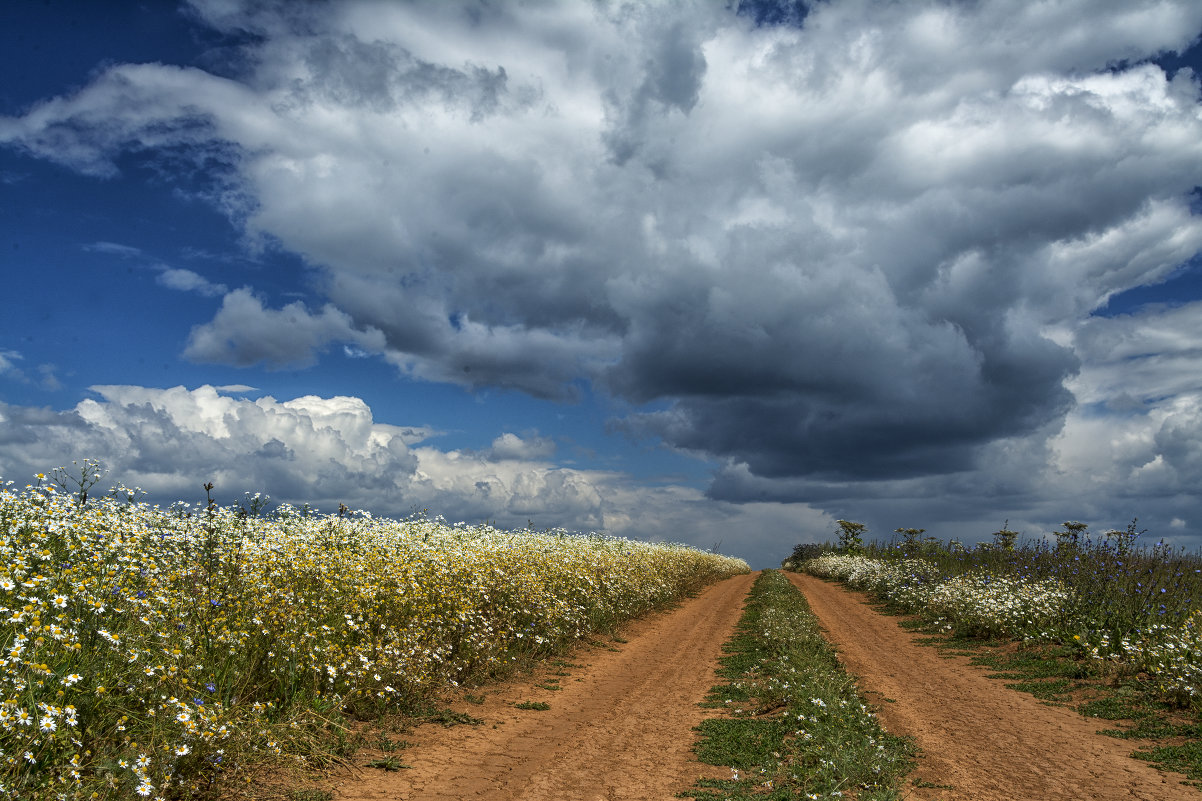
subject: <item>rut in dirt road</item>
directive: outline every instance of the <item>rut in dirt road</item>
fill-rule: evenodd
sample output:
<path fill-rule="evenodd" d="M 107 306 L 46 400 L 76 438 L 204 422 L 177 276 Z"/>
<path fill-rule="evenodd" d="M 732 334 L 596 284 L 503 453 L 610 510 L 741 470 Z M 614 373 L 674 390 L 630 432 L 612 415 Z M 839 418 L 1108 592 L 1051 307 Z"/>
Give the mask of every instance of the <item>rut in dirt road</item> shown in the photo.
<path fill-rule="evenodd" d="M 702 777 L 729 777 L 730 773 L 696 761 L 690 749 L 697 735 L 693 730 L 708 714 L 698 706 L 714 683 L 722 646 L 733 633 L 755 575 L 741 575 L 716 583 L 675 609 L 629 624 L 614 652 L 603 648 L 583 650 L 566 658 L 573 663 L 585 663 L 560 680 L 561 691 L 544 689 L 551 667 L 531 677 L 483 690 L 488 698 L 482 706 L 458 706 L 484 721 L 481 725 L 442 729 L 425 725 L 410 737 L 416 745 L 402 754 L 410 768 L 393 773 L 367 774 L 336 789 L 336 798 L 345 801 L 373 799 L 395 801 L 435 801 L 457 799 L 572 801 L 667 801 Z M 551 704 L 548 711 L 518 711 L 513 703 L 530 700 Z"/>
<path fill-rule="evenodd" d="M 1181 775 L 1161 772 L 1128 756 L 1132 748 L 1128 743 L 1095 733 L 1101 726 L 1068 708 L 1049 707 L 986 676 L 962 657 L 944 658 L 933 648 L 916 645 L 894 619 L 873 611 L 858 593 L 810 576 L 788 573 L 790 580 L 802 590 L 848 671 L 859 677 L 859 689 L 892 700 L 880 704 L 880 721 L 890 733 L 913 736 L 924 754 L 914 775 L 924 783 L 952 788 L 909 788 L 909 798 L 978 801 L 1022 801 L 1038 799 L 1139 799 L 1143 801 L 1202 801 L 1202 792 L 1180 784 Z"/>

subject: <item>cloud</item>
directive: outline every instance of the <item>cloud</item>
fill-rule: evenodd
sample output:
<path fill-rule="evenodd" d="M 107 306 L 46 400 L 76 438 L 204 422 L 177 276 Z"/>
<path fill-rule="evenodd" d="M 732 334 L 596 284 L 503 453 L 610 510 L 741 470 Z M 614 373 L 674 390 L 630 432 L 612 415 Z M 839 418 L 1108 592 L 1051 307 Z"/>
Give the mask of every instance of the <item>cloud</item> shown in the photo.
<path fill-rule="evenodd" d="M 488 457 L 493 460 L 508 460 L 512 459 L 521 460 L 544 459 L 554 455 L 556 448 L 554 441 L 548 438 L 532 434 L 524 438 L 512 433 L 507 432 L 496 438 L 487 452 Z"/>
<path fill-rule="evenodd" d="M 207 297 L 213 297 L 225 294 L 229 290 L 225 285 L 212 283 L 200 275 L 190 270 L 175 268 L 164 268 L 156 278 L 156 282 L 162 286 L 179 291 L 194 292 Z"/>
<path fill-rule="evenodd" d="M 373 494 L 402 492 L 417 463 L 397 430 L 374 424 L 369 408 L 359 399 L 303 397 L 281 403 L 269 397 L 253 401 L 225 397 L 209 386 L 190 391 L 180 387 L 164 390 L 130 386 L 93 386 L 98 398 L 85 400 L 69 411 L 59 412 L 7 405 L 0 408 L 5 424 L 0 440 L 0 469 L 7 478 L 17 478 L 81 457 L 102 459 L 115 481 L 140 486 L 165 501 L 194 498 L 201 484 L 213 480 L 227 496 L 264 488 L 279 498 L 313 502 L 328 509 L 341 501 L 367 506 Z"/>
<path fill-rule="evenodd" d="M 23 358 L 19 352 L 11 350 L 0 350 L 0 376 L 6 373 L 13 374 L 20 372 L 15 363 Z"/>
<path fill-rule="evenodd" d="M 136 247 L 123 244 L 104 241 L 98 241 L 84 246 L 84 250 L 115 255 L 126 258 L 134 258 L 143 256 L 143 251 Z"/>
<path fill-rule="evenodd" d="M 36 368 L 38 378 L 31 378 L 26 371 L 17 366 L 17 362 L 23 359 L 23 355 L 18 351 L 0 349 L 0 376 L 4 376 L 23 384 L 35 384 L 42 389 L 48 391 L 56 391 L 62 388 L 62 384 L 56 375 L 57 369 L 56 365 L 48 363 L 39 364 Z"/>
<path fill-rule="evenodd" d="M 1067 384 L 1079 402 L 1063 419 L 1034 432 L 998 439 L 982 447 L 975 467 L 958 473 L 868 480 L 823 480 L 812 477 L 767 477 L 753 473 L 746 463 L 730 462 L 719 470 L 708 494 L 716 500 L 752 500 L 769 503 L 804 497 L 831 515 L 869 522 L 873 535 L 887 540 L 895 527 L 925 527 L 933 535 L 970 542 L 986 539 L 1008 519 L 1010 528 L 1034 537 L 1049 533 L 1066 519 L 1086 521 L 1097 534 L 1112 528 L 1122 529 L 1136 516 L 1153 540 L 1161 537 L 1186 547 L 1197 547 L 1196 529 L 1202 522 L 1202 500 L 1196 492 L 1202 478 L 1202 339 L 1202 301 L 1168 307 L 1151 305 L 1129 315 L 1088 318 L 1063 335 L 1081 359 L 1081 369 Z"/>
<path fill-rule="evenodd" d="M 1202 217 L 1190 211 L 1189 193 L 1202 182 L 1202 125 L 1197 78 L 1184 69 L 1170 78 L 1148 59 L 1187 48 L 1202 29 L 1202 6 L 1182 0 L 1140 5 L 1079 1 L 1054 4 L 815 3 L 799 26 L 761 26 L 716 4 L 501 6 L 363 3 L 258 5 L 196 2 L 198 18 L 219 30 L 257 32 L 243 59 L 222 75 L 160 64 L 114 65 L 75 95 L 48 99 L 20 117 L 0 119 L 0 141 L 91 175 L 113 175 L 124 152 L 220 164 L 210 199 L 246 232 L 300 255 L 315 271 L 319 304 L 268 308 L 249 287 L 228 292 L 213 320 L 194 329 L 184 354 L 195 361 L 276 367 L 310 364 L 332 343 L 380 356 L 408 376 L 472 387 L 501 387 L 566 401 L 586 382 L 634 407 L 620 428 L 729 465 L 710 495 L 753 502 L 766 482 L 781 499 L 848 482 L 887 482 L 965 474 L 1032 437 L 1056 436 L 1070 421 L 1085 353 L 1057 332 L 1083 321 L 1117 292 L 1160 281 L 1202 249 Z"/>
<path fill-rule="evenodd" d="M 1081 324 L 1074 333 L 1075 345 L 1088 361 L 1071 387 L 1082 403 L 1079 412 L 1070 417 L 1062 434 L 1055 440 L 1056 462 L 1063 483 L 1089 484 L 1100 507 L 1119 499 L 1154 498 L 1181 514 L 1188 508 L 1188 519 L 1199 521 L 1195 489 L 1202 478 L 1202 461 L 1195 450 L 1202 442 L 1202 317 L 1202 301 L 1169 308 L 1153 307 L 1113 318 L 1093 318 Z"/>
<path fill-rule="evenodd" d="M 172 267 L 163 263 L 150 261 L 143 249 L 133 246 L 105 241 L 99 241 L 82 246 L 86 251 L 111 255 L 124 259 L 138 261 L 143 269 L 151 270 L 157 273 L 155 280 L 158 285 L 177 291 L 193 292 L 206 297 L 214 297 L 224 295 L 229 289 L 223 284 L 211 282 L 203 276 L 191 270 Z"/>
<path fill-rule="evenodd" d="M 305 396 L 283 402 L 267 396 L 253 401 L 225 396 L 215 387 L 157 389 L 137 386 L 95 386 L 92 397 L 63 412 L 0 403 L 0 477 L 18 482 L 79 458 L 98 458 L 107 470 L 106 482 L 142 487 L 159 504 L 202 497 L 202 484 L 212 481 L 222 502 L 232 502 L 248 491 L 267 493 L 274 502 L 308 503 L 328 512 L 342 504 L 400 518 L 416 508 L 471 522 L 495 521 L 505 527 L 562 526 L 581 531 L 603 530 L 616 535 L 684 542 L 707 548 L 724 539 L 727 552 L 736 551 L 765 565 L 780 561 L 781 542 L 812 536 L 806 525 L 822 530 L 830 521 L 823 513 L 801 505 L 736 505 L 707 502 L 695 488 L 667 485 L 646 488 L 622 473 L 565 468 L 551 461 L 554 445 L 534 434 L 501 433 L 488 449 L 473 452 L 414 445 L 439 435 L 433 428 L 377 423 L 368 405 L 358 398 Z"/>
<path fill-rule="evenodd" d="M 49 391 L 57 391 L 62 389 L 63 385 L 56 374 L 58 368 L 54 364 L 44 363 L 37 366 L 39 378 L 37 382 L 42 389 Z"/>
<path fill-rule="evenodd" d="M 350 341 L 378 350 L 383 346 L 378 330 L 356 331 L 351 317 L 327 304 L 317 315 L 309 311 L 303 303 L 297 301 L 278 310 L 266 309 L 248 288 L 242 288 L 226 294 L 214 321 L 192 328 L 184 353 L 185 357 L 194 361 L 224 363 L 246 366 L 263 362 L 275 367 L 308 365 L 316 362 L 315 352 L 334 342 Z"/>
<path fill-rule="evenodd" d="M 1202 303 L 1195 301 L 1172 307 L 1149 306 L 1135 313 L 1112 317 L 1092 317 L 1080 323 L 1072 334 L 1074 348 L 1086 360 L 1087 368 L 1070 386 L 1082 405 L 1094 406 L 1124 399 L 1133 401 L 1139 409 L 1151 408 L 1170 399 L 1202 394 L 1202 374 L 1196 369 L 1202 365 Z"/>

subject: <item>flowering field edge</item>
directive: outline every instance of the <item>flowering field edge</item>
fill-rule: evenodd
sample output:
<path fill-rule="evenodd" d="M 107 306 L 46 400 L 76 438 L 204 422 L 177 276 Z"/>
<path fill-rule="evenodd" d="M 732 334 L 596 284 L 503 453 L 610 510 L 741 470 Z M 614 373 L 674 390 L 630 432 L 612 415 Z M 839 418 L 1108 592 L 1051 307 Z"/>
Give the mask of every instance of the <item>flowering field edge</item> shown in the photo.
<path fill-rule="evenodd" d="M 343 509 L 336 515 L 319 515 L 285 505 L 265 515 L 260 507 L 174 504 L 166 509 L 143 503 L 123 487 L 102 498 L 68 493 L 40 479 L 22 490 L 0 487 L 0 655 L 0 799 L 171 798 L 213 796 L 247 780 L 255 763 L 325 754 L 343 732 L 340 720 L 419 712 L 442 687 L 490 679 L 699 590 L 714 581 L 749 570 L 746 562 L 680 545 L 553 531 L 511 531 L 432 520 L 386 520 Z"/>
<path fill-rule="evenodd" d="M 902 625 L 927 634 L 926 643 L 969 658 L 1011 688 L 1034 695 L 1046 703 L 1070 706 L 1085 716 L 1111 722 L 1100 733 L 1141 743 L 1132 756 L 1186 776 L 1193 783 L 1202 787 L 1202 702 L 1196 689 L 1202 658 L 1194 611 L 1171 616 L 1164 611 L 1184 600 L 1185 582 L 1171 583 L 1157 576 L 1161 571 L 1179 579 L 1184 573 L 1179 563 L 1156 567 L 1160 553 L 1126 554 L 1117 567 L 1131 568 L 1134 577 L 1111 572 L 1102 581 L 1089 574 L 1100 557 L 1081 548 L 1023 554 L 1021 550 L 989 555 L 974 564 L 967 556 L 958 561 L 892 554 L 882 558 L 832 552 L 796 565 L 802 571 L 864 591 L 893 613 L 910 616 Z M 1125 613 L 1137 623 L 1117 632 L 1107 610 L 1123 605 L 1138 610 Z M 1128 583 L 1141 589 L 1150 584 L 1141 614 L 1126 587 Z M 1099 600 L 1100 586 L 1117 597 Z M 967 564 L 967 570 L 948 569 L 948 564 Z M 1178 597 L 1161 599 L 1175 589 Z"/>

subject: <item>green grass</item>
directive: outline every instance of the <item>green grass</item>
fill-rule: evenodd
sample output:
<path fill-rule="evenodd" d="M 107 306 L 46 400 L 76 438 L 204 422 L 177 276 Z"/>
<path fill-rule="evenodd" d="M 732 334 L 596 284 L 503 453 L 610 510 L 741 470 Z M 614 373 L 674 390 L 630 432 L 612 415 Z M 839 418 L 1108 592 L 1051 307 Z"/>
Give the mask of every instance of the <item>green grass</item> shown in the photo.
<path fill-rule="evenodd" d="M 681 795 L 702 801 L 825 798 L 836 792 L 865 801 L 900 798 L 903 778 L 913 769 L 915 749 L 909 740 L 885 733 L 858 695 L 854 679 L 844 672 L 801 593 L 778 571 L 765 571 L 753 586 L 735 635 L 726 645 L 719 674 L 727 682 L 712 689 L 704 705 L 728 710 L 726 716 L 703 721 L 695 750 L 700 761 L 731 768 L 731 779 L 699 781 L 693 789 Z"/>
<path fill-rule="evenodd" d="M 1181 745 L 1155 746 L 1149 749 L 1136 751 L 1132 756 L 1137 759 L 1148 761 L 1162 769 L 1177 771 L 1191 778 L 1196 787 L 1200 785 L 1198 780 L 1202 775 L 1202 743 L 1192 741 Z"/>
<path fill-rule="evenodd" d="M 551 708 L 549 704 L 544 702 L 538 702 L 526 701 L 524 702 L 516 703 L 515 707 L 522 710 L 542 711 L 546 711 Z"/>

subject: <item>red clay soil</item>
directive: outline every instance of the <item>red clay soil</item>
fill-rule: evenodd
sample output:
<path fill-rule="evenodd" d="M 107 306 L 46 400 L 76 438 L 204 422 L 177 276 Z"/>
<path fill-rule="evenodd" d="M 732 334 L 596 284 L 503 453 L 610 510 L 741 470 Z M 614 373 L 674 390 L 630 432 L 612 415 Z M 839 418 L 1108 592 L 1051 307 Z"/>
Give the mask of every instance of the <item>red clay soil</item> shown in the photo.
<path fill-rule="evenodd" d="M 1201 800 L 1202 793 L 1181 784 L 1181 775 L 1161 772 L 1128 756 L 1132 744 L 1095 733 L 1101 726 L 1070 709 L 1044 705 L 1031 696 L 1006 688 L 963 657 L 945 658 L 933 648 L 921 646 L 892 618 L 876 612 L 865 603 L 862 595 L 806 575 L 788 574 L 791 581 L 802 590 L 849 672 L 859 677 L 860 690 L 893 701 L 879 703 L 879 718 L 888 732 L 914 737 L 923 753 L 914 776 L 924 785 L 945 785 L 952 789 L 910 786 L 908 799 L 960 799 L 976 801 L 1024 801 L 1028 799 L 1139 799 L 1148 801 Z"/>
<path fill-rule="evenodd" d="M 335 797 L 343 801 L 433 801 L 459 799 L 546 801 L 667 801 L 702 777 L 729 777 L 731 772 L 696 762 L 691 750 L 697 725 L 709 714 L 698 706 L 714 683 L 722 645 L 732 634 L 755 575 L 743 575 L 717 583 L 675 609 L 634 622 L 623 631 L 623 642 L 583 648 L 565 659 L 569 666 L 549 664 L 530 676 L 474 691 L 487 697 L 479 706 L 460 699 L 452 708 L 483 719 L 483 724 L 448 727 L 427 724 L 404 736 L 413 746 L 394 754 L 408 768 L 393 772 L 367 770 L 335 787 Z M 519 710 L 513 705 L 527 701 L 549 703 L 547 711 Z M 545 689 L 555 680 L 562 690 Z"/>

